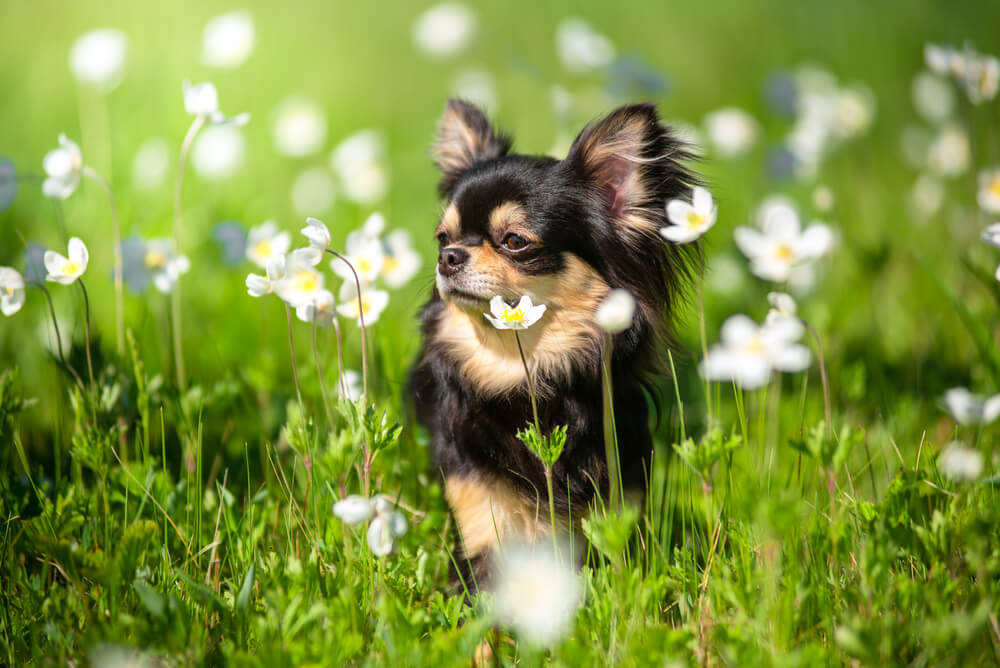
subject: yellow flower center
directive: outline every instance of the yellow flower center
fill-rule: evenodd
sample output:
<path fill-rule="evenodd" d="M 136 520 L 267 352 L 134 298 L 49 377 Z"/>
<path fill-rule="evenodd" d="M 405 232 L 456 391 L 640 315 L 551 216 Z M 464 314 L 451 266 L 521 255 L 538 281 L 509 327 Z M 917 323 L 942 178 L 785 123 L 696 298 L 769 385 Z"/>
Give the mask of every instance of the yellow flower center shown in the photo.
<path fill-rule="evenodd" d="M 795 258 L 795 250 L 789 245 L 784 243 L 780 243 L 775 246 L 774 252 L 775 258 L 782 261 L 789 262 Z"/>
<path fill-rule="evenodd" d="M 1000 174 L 995 174 L 992 178 L 989 185 L 989 190 L 992 196 L 1000 197 Z"/>
<path fill-rule="evenodd" d="M 81 268 L 79 263 L 70 260 L 66 262 L 62 269 L 62 273 L 65 275 L 71 275 L 75 274 L 79 272 Z"/>
<path fill-rule="evenodd" d="M 764 347 L 760 337 L 754 336 L 745 346 L 746 351 L 751 354 L 757 356 L 762 355 L 764 351 Z"/>
<path fill-rule="evenodd" d="M 371 271 L 372 267 L 371 261 L 367 258 L 360 258 L 357 263 L 357 269 L 360 274 L 367 274 Z"/>
<path fill-rule="evenodd" d="M 318 275 L 305 269 L 296 273 L 293 283 L 296 290 L 302 292 L 314 292 L 318 287 Z"/>
<path fill-rule="evenodd" d="M 165 266 L 167 261 L 166 254 L 161 251 L 155 250 L 148 250 L 144 257 L 144 263 L 147 268 L 160 268 Z"/>
<path fill-rule="evenodd" d="M 399 264 L 399 260 L 394 257 L 388 255 L 384 258 L 383 265 L 383 273 L 390 273 L 396 269 Z"/>
<path fill-rule="evenodd" d="M 272 251 L 270 241 L 265 240 L 255 243 L 254 248 L 254 253 L 259 257 L 271 257 Z"/>
<path fill-rule="evenodd" d="M 14 292 L 14 288 L 8 286 L 8 287 L 5 288 L 7 294 L 13 294 Z"/>
<path fill-rule="evenodd" d="M 513 309 L 507 308 L 500 317 L 505 322 L 523 322 L 525 315 L 524 311 L 518 308 Z"/>
<path fill-rule="evenodd" d="M 701 226 L 705 221 L 705 216 L 697 212 L 692 210 L 686 214 L 686 222 L 689 228 L 693 229 Z"/>

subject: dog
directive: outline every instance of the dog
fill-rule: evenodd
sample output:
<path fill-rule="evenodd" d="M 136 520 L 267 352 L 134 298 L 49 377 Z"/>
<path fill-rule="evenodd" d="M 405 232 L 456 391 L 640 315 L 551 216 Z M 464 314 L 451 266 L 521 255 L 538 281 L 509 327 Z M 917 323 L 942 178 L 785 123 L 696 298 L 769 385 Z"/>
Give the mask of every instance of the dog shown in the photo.
<path fill-rule="evenodd" d="M 539 322 L 519 334 L 536 392 L 542 434 L 564 424 L 568 428 L 565 448 L 553 468 L 553 497 L 561 531 L 569 532 L 598 497 L 607 498 L 609 482 L 603 437 L 601 363 L 604 334 L 595 321 L 595 311 L 611 288 L 626 289 L 637 301 L 631 326 L 611 339 L 613 394 L 623 489 L 644 496 L 652 452 L 647 394 L 656 375 L 664 373 L 665 346 L 673 345 L 671 321 L 702 255 L 696 244 L 675 245 L 661 238 L 667 200 L 686 196 L 698 180 L 687 165 L 694 157 L 662 122 L 652 104 L 625 105 L 582 130 L 564 160 L 513 153 L 511 138 L 494 128 L 480 109 L 460 100 L 448 101 L 431 154 L 441 173 L 439 188 L 445 206 L 435 233 L 439 246 L 435 287 L 421 314 L 423 346 L 411 375 L 410 387 L 418 421 L 429 430 L 433 461 L 443 477 L 443 492 L 457 526 L 453 576 L 469 591 L 490 587 L 490 558 L 504 541 L 536 541 L 551 532 L 545 476 L 540 460 L 515 436 L 532 418 L 528 381 L 513 332 L 496 330 L 484 317 L 490 299 L 499 294 L 510 305 L 524 294 L 548 308 Z"/>

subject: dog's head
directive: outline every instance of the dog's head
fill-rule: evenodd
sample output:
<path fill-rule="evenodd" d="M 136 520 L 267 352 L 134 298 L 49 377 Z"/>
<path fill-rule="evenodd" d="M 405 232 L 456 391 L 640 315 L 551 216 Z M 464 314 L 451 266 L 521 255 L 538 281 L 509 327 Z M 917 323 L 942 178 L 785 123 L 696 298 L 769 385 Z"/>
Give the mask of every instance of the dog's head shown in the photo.
<path fill-rule="evenodd" d="M 616 355 L 646 353 L 656 341 L 669 339 L 669 319 L 698 251 L 695 246 L 680 247 L 664 240 L 658 232 L 666 223 L 664 206 L 670 198 L 686 197 L 694 178 L 681 163 L 691 156 L 661 123 L 652 104 L 624 106 L 580 132 L 564 160 L 510 153 L 511 140 L 493 128 L 481 111 L 466 102 L 451 100 L 446 107 L 433 153 L 442 174 L 439 187 L 447 202 L 435 234 L 439 244 L 436 289 L 456 320 L 458 311 L 468 315 L 481 344 L 488 338 L 483 312 L 492 296 L 501 295 L 511 304 L 523 294 L 549 307 L 542 322 L 523 334 L 541 372 L 595 364 L 600 335 L 593 320 L 595 309 L 610 288 L 624 288 L 637 299 L 633 325 L 616 339 Z M 544 354 L 567 359 L 546 365 Z"/>

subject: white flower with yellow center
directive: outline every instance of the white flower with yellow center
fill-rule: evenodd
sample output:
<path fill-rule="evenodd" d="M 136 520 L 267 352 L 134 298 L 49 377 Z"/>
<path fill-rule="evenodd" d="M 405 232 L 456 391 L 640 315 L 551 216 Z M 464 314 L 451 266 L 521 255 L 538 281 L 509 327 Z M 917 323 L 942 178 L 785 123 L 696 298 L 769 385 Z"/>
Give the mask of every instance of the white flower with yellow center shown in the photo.
<path fill-rule="evenodd" d="M 89 259 L 89 253 L 84 243 L 78 237 L 72 237 L 68 244 L 68 258 L 54 251 L 45 251 L 44 258 L 44 263 L 47 273 L 46 280 L 66 285 L 73 284 L 86 270 Z"/>
<path fill-rule="evenodd" d="M 344 256 L 357 273 L 360 281 L 365 284 L 374 282 L 382 270 L 385 260 L 385 255 L 381 241 L 374 237 L 370 236 L 362 229 L 355 231 L 348 235 Z M 354 282 L 355 278 L 351 269 L 342 259 L 335 257 L 330 262 L 331 269 L 339 276 L 350 282 Z"/>
<path fill-rule="evenodd" d="M 420 255 L 413 249 L 409 233 L 405 230 L 396 230 L 386 236 L 385 243 L 383 264 L 380 275 L 389 287 L 397 288 L 407 283 L 419 271 L 421 264 Z"/>
<path fill-rule="evenodd" d="M 353 278 L 345 281 L 340 291 L 337 308 L 337 312 L 344 317 L 354 319 L 361 325 L 361 315 L 363 314 L 365 326 L 370 325 L 376 321 L 387 306 L 389 298 L 389 293 L 370 286 L 362 285 L 361 295 L 359 300 L 355 282 Z"/>
<path fill-rule="evenodd" d="M 668 220 L 673 224 L 660 229 L 660 233 L 664 238 L 675 243 L 688 243 L 699 238 L 715 224 L 717 216 L 717 208 L 714 203 L 711 194 L 703 187 L 694 187 L 692 193 L 692 199 L 690 203 L 679 199 L 673 199 L 667 204 L 666 211 Z"/>
<path fill-rule="evenodd" d="M 496 609 L 500 622 L 514 630 L 521 639 L 538 646 L 552 646 L 565 635 L 572 623 L 583 596 L 583 590 L 578 573 L 573 565 L 553 553 L 550 545 L 505 545 L 497 570 Z"/>
<path fill-rule="evenodd" d="M 485 318 L 497 329 L 504 330 L 522 330 L 528 328 L 540 320 L 546 310 L 546 304 L 533 305 L 531 298 L 527 295 L 523 296 L 515 307 L 510 307 L 501 296 L 497 295 L 490 300 L 490 307 L 491 313 L 484 313 Z"/>
<path fill-rule="evenodd" d="M 317 326 L 325 327 L 330 326 L 336 314 L 336 302 L 332 293 L 327 290 L 321 290 L 316 293 L 310 302 L 299 305 L 296 309 L 296 315 L 302 322 L 311 323 L 315 322 Z"/>
<path fill-rule="evenodd" d="M 185 255 L 176 253 L 173 239 L 162 238 L 164 239 L 152 239 L 146 242 L 146 247 L 143 262 L 157 290 L 164 294 L 171 294 L 181 275 L 188 273 L 190 269 L 190 261 Z"/>
<path fill-rule="evenodd" d="M 994 99 L 997 93 L 1000 82 L 1000 61 L 992 56 L 976 54 L 967 60 L 967 69 L 963 78 L 966 90 L 970 100 L 973 104 L 977 104 Z"/>
<path fill-rule="evenodd" d="M 250 273 L 247 277 L 245 283 L 249 295 L 253 297 L 260 297 L 274 292 L 274 285 L 279 281 L 285 278 L 286 274 L 286 259 L 283 255 L 272 258 L 267 264 L 266 269 L 266 276 L 262 276 Z"/>
<path fill-rule="evenodd" d="M 989 169 L 984 170 L 979 173 L 979 180 L 978 203 L 982 210 L 991 213 L 1000 213 L 1000 167 L 994 167 Z"/>
<path fill-rule="evenodd" d="M 773 319 L 761 326 L 745 315 L 735 315 L 727 319 L 720 332 L 721 343 L 711 348 L 699 368 L 704 378 L 711 380 L 731 381 L 748 390 L 757 389 L 767 383 L 773 370 L 795 372 L 806 369 L 810 362 L 810 351 L 798 342 L 804 332 L 804 326 L 795 318 L 784 317 Z"/>
<path fill-rule="evenodd" d="M 47 197 L 57 199 L 67 199 L 78 187 L 83 166 L 82 156 L 79 146 L 74 142 L 68 139 L 65 134 L 60 134 L 58 139 L 60 147 L 46 153 L 43 162 L 43 168 L 47 176 L 42 186 L 43 194 Z"/>
<path fill-rule="evenodd" d="M 318 293 L 324 289 L 324 276 L 315 269 L 315 250 L 306 248 L 294 251 L 288 256 L 285 276 L 272 284 L 273 291 L 283 300 L 295 308 L 312 302 Z"/>
<path fill-rule="evenodd" d="M 26 298 L 24 277 L 17 271 L 9 267 L 0 267 L 0 311 L 6 316 L 10 316 L 16 313 L 23 307 Z"/>
<path fill-rule="evenodd" d="M 291 235 L 287 232 L 279 231 L 277 225 L 274 221 L 268 221 L 249 229 L 246 252 L 247 258 L 261 268 L 266 268 L 269 261 L 278 256 L 284 257 L 288 251 L 291 244 Z"/>
<path fill-rule="evenodd" d="M 764 202 L 758 215 L 760 230 L 744 226 L 737 227 L 734 231 L 735 243 L 751 262 L 751 271 L 760 278 L 776 282 L 786 282 L 794 269 L 825 254 L 833 246 L 833 233 L 827 225 L 817 222 L 802 230 L 798 214 L 794 207 L 781 197 Z"/>

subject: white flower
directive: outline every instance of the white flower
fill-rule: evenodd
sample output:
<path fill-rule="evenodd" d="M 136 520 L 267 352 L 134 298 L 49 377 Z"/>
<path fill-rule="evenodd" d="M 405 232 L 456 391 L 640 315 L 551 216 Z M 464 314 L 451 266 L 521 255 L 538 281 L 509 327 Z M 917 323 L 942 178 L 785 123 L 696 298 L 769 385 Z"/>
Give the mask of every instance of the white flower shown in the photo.
<path fill-rule="evenodd" d="M 993 168 L 984 170 L 979 173 L 979 180 L 978 203 L 981 209 L 990 213 L 1000 213 L 1000 167 Z"/>
<path fill-rule="evenodd" d="M 582 599 L 583 591 L 576 569 L 569 563 L 561 559 L 547 546 L 506 546 L 500 556 L 497 572 L 496 599 L 497 613 L 501 623 L 512 628 L 524 640 L 535 645 L 552 646 L 564 636 L 572 623 Z"/>
<path fill-rule="evenodd" d="M 829 227 L 821 223 L 815 223 L 802 231 L 797 211 L 782 199 L 765 201 L 758 215 L 760 230 L 744 226 L 737 227 L 734 231 L 735 243 L 751 262 L 751 271 L 760 278 L 777 282 L 783 282 L 789 279 L 793 269 L 802 263 L 820 257 L 833 246 L 833 234 Z"/>
<path fill-rule="evenodd" d="M 151 190 L 159 186 L 165 181 L 170 165 L 170 147 L 166 140 L 160 137 L 156 137 L 147 140 L 140 146 L 135 155 L 133 166 L 133 181 L 136 187 L 141 190 Z"/>
<path fill-rule="evenodd" d="M 966 64 L 966 58 L 961 52 L 950 46 L 944 45 L 938 45 L 927 43 L 924 48 L 925 63 L 930 70 L 937 74 L 949 75 L 961 78 L 965 74 Z"/>
<path fill-rule="evenodd" d="M 44 263 L 47 273 L 46 280 L 66 285 L 73 284 L 86 270 L 89 259 L 89 253 L 84 243 L 78 237 L 72 237 L 68 244 L 68 258 L 52 250 L 44 251 Z"/>
<path fill-rule="evenodd" d="M 348 200 L 362 204 L 373 204 L 383 198 L 388 186 L 388 174 L 382 163 L 385 152 L 384 141 L 380 133 L 374 130 L 362 130 L 348 137 L 337 146 L 332 153 L 331 166 L 340 183 L 343 194 Z"/>
<path fill-rule="evenodd" d="M 283 300 L 297 309 L 300 305 L 311 303 L 318 293 L 324 289 L 324 276 L 315 269 L 315 249 L 300 249 L 293 252 L 288 256 L 285 275 L 272 284 L 273 291 Z"/>
<path fill-rule="evenodd" d="M 727 319 L 720 332 L 721 343 L 710 349 L 700 368 L 702 375 L 709 380 L 732 381 L 741 387 L 750 390 L 758 388 L 766 384 L 773 370 L 792 372 L 800 371 L 808 367 L 810 359 L 809 349 L 797 342 L 805 331 L 798 319 L 786 317 L 777 318 L 760 326 L 745 315 L 734 315 Z"/>
<path fill-rule="evenodd" d="M 389 296 L 387 292 L 363 285 L 361 293 L 360 305 L 355 281 L 353 278 L 344 282 L 339 294 L 339 303 L 336 311 L 344 317 L 355 319 L 361 324 L 361 314 L 363 314 L 365 326 L 375 323 L 388 304 Z"/>
<path fill-rule="evenodd" d="M 304 303 L 296 307 L 296 315 L 302 322 L 311 323 L 315 322 L 319 327 L 326 327 L 331 325 L 332 321 L 336 314 L 335 309 L 336 303 L 333 294 L 327 290 L 323 290 L 316 292 L 308 303 Z"/>
<path fill-rule="evenodd" d="M 83 166 L 82 156 L 79 146 L 74 142 L 68 139 L 65 134 L 60 134 L 58 139 L 60 147 L 48 152 L 43 159 L 43 168 L 47 176 L 42 186 L 43 194 L 47 197 L 57 199 L 66 199 L 73 193 L 79 184 L 81 171 Z"/>
<path fill-rule="evenodd" d="M 472 10 L 462 4 L 449 2 L 434 6 L 422 13 L 415 21 L 413 27 L 413 39 L 418 48 L 430 57 L 445 58 L 456 54 L 466 48 L 474 36 L 476 29 L 476 17 Z"/>
<path fill-rule="evenodd" d="M 983 241 L 995 247 L 1000 248 L 1000 223 L 993 223 L 986 228 L 982 233 L 981 237 Z"/>
<path fill-rule="evenodd" d="M 977 104 L 991 100 L 996 97 L 998 86 L 1000 82 L 1000 62 L 996 57 L 974 54 L 968 61 L 964 79 L 965 88 L 971 102 Z"/>
<path fill-rule="evenodd" d="M 331 240 L 330 232 L 325 224 L 318 219 L 310 217 L 306 219 L 307 224 L 306 227 L 302 228 L 301 232 L 310 242 L 311 247 L 323 250 L 329 247 Z"/>
<path fill-rule="evenodd" d="M 104 92 L 109 92 L 119 85 L 123 76 L 127 52 L 128 41 L 124 33 L 116 29 L 104 28 L 88 32 L 77 38 L 71 49 L 69 58 L 71 70 L 78 81 L 85 84 L 94 86 Z"/>
<path fill-rule="evenodd" d="M 246 279 L 246 286 L 248 290 L 248 294 L 253 297 L 260 297 L 274 292 L 274 284 L 286 277 L 286 258 L 283 256 L 276 256 L 269 261 L 265 267 L 266 276 L 262 276 L 255 274 L 249 274 Z"/>
<path fill-rule="evenodd" d="M 533 325 L 544 315 L 546 308 L 545 304 L 533 305 L 530 296 L 522 296 L 517 306 L 513 308 L 508 305 L 500 295 L 492 297 L 490 304 L 491 314 L 484 313 L 485 318 L 497 329 L 504 330 L 521 330 L 526 329 Z"/>
<path fill-rule="evenodd" d="M 203 178 L 210 180 L 220 180 L 233 174 L 243 163 L 247 149 L 246 140 L 241 130 L 233 125 L 213 125 L 202 131 L 195 142 L 191 158 L 196 172 Z"/>
<path fill-rule="evenodd" d="M 955 101 L 954 90 L 948 81 L 942 77 L 929 72 L 921 72 L 914 79 L 911 86 L 911 98 L 916 111 L 929 123 L 937 124 L 947 120 L 953 112 Z"/>
<path fill-rule="evenodd" d="M 313 99 L 306 97 L 291 97 L 281 102 L 277 107 L 273 129 L 273 139 L 278 152 L 293 157 L 301 157 L 313 154 L 322 148 L 327 136 L 327 119 L 321 106 Z"/>
<path fill-rule="evenodd" d="M 217 88 L 210 82 L 204 82 L 193 84 L 185 80 L 182 85 L 185 109 L 190 115 L 211 117 L 219 113 L 219 106 Z"/>
<path fill-rule="evenodd" d="M 24 277 L 17 271 L 9 267 L 0 267 L 0 311 L 6 316 L 10 316 L 18 312 L 24 305 L 26 298 Z"/>
<path fill-rule="evenodd" d="M 927 165 L 934 172 L 945 177 L 954 177 L 962 174 L 968 169 L 972 155 L 970 144 L 966 131 L 960 126 L 953 124 L 945 124 L 931 141 L 927 149 Z"/>
<path fill-rule="evenodd" d="M 964 388 L 957 387 L 947 390 L 944 395 L 943 401 L 948 412 L 959 424 L 965 425 L 993 423 L 1000 416 L 1000 394 L 987 397 L 975 394 Z"/>
<path fill-rule="evenodd" d="M 983 469 L 983 456 L 979 451 L 970 448 L 957 441 L 951 443 L 941 452 L 937 461 L 937 465 L 942 474 L 946 477 L 956 481 L 973 481 L 979 478 Z"/>
<path fill-rule="evenodd" d="M 921 174 L 910 191 L 909 198 L 909 206 L 916 217 L 923 221 L 936 214 L 940 209 L 944 202 L 946 194 L 944 184 L 936 177 L 929 174 Z"/>
<path fill-rule="evenodd" d="M 373 212 L 364 222 L 360 230 L 362 235 L 369 238 L 377 238 L 381 236 L 385 230 L 386 226 L 386 222 L 384 216 L 379 212 Z"/>
<path fill-rule="evenodd" d="M 835 128 L 838 135 L 843 138 L 854 137 L 864 132 L 870 127 L 875 115 L 875 96 L 869 88 L 860 84 L 855 84 L 838 90 L 834 103 L 834 114 Z"/>
<path fill-rule="evenodd" d="M 560 21 L 556 31 L 556 45 L 561 62 L 566 69 L 574 73 L 583 73 L 605 67 L 611 63 L 615 55 L 615 48 L 609 39 L 596 31 L 583 19 L 572 17 Z"/>
<path fill-rule="evenodd" d="M 252 262 L 264 269 L 274 257 L 284 257 L 288 251 L 291 244 L 291 235 L 287 232 L 279 231 L 277 225 L 274 221 L 266 221 L 260 225 L 251 228 L 248 233 L 246 251 L 246 257 Z"/>
<path fill-rule="evenodd" d="M 394 510 L 380 510 L 379 497 L 375 503 L 376 515 L 370 524 L 367 533 L 367 541 L 372 554 L 379 557 L 387 555 L 392 551 L 396 539 L 405 535 L 408 529 L 406 518 L 401 512 Z"/>
<path fill-rule="evenodd" d="M 394 289 L 406 284 L 419 271 L 421 264 L 421 257 L 412 247 L 411 239 L 409 233 L 405 230 L 400 229 L 394 231 L 387 236 L 385 240 L 384 257 L 381 272 L 381 276 L 387 285 Z"/>
<path fill-rule="evenodd" d="M 352 494 L 336 502 L 333 507 L 333 513 L 345 523 L 352 525 L 358 524 L 369 520 L 375 515 L 375 509 L 374 500 L 356 494 Z"/>
<path fill-rule="evenodd" d="M 831 211 L 835 203 L 835 198 L 832 190 L 826 185 L 820 184 L 815 187 L 812 192 L 812 201 L 815 208 L 820 211 L 825 213 Z"/>
<path fill-rule="evenodd" d="M 213 18 L 206 24 L 203 35 L 202 61 L 205 66 L 228 70 L 237 68 L 249 58 L 255 45 L 255 30 L 253 16 L 248 10 L 230 12 Z"/>
<path fill-rule="evenodd" d="M 697 239 L 705 233 L 715 224 L 717 216 L 717 209 L 708 190 L 697 185 L 693 189 L 691 203 L 678 199 L 671 200 L 666 207 L 667 216 L 672 225 L 661 228 L 660 233 L 665 239 L 678 243 L 688 243 Z"/>
<path fill-rule="evenodd" d="M 766 317 L 765 323 L 771 323 L 781 318 L 797 318 L 797 305 L 793 298 L 788 294 L 783 292 L 770 292 L 767 296 L 768 303 L 772 306 Z"/>
<path fill-rule="evenodd" d="M 596 321 L 601 328 L 610 333 L 615 334 L 622 332 L 631 326 L 636 305 L 634 297 L 627 291 L 620 289 L 612 289 L 598 306 L 595 316 Z"/>
<path fill-rule="evenodd" d="M 451 87 L 453 96 L 474 104 L 489 112 L 495 113 L 497 108 L 497 93 L 493 76 L 488 71 L 478 68 L 471 68 L 459 72 L 452 81 Z"/>
<path fill-rule="evenodd" d="M 348 235 L 344 256 L 357 273 L 360 281 L 365 284 L 374 282 L 382 270 L 385 260 L 385 256 L 381 242 L 376 238 L 368 235 L 363 228 L 355 231 Z M 331 269 L 339 276 L 350 282 L 354 282 L 355 276 L 348 264 L 338 257 L 334 257 L 330 263 Z"/>
<path fill-rule="evenodd" d="M 186 256 L 176 253 L 173 239 L 164 238 L 162 239 L 151 239 L 146 242 L 143 263 L 151 278 L 156 289 L 163 294 L 171 294 L 181 275 L 187 273 L 190 269 L 190 262 Z"/>
<path fill-rule="evenodd" d="M 296 212 L 303 215 L 327 212 L 333 206 L 336 196 L 334 180 L 324 168 L 312 167 L 301 172 L 296 178 L 292 185 L 291 198 L 292 204 Z"/>
<path fill-rule="evenodd" d="M 341 379 L 344 388 L 341 390 L 338 383 L 338 394 L 343 397 L 351 401 L 358 401 L 361 396 L 363 387 L 361 375 L 357 372 L 352 370 L 345 370 Z"/>
<path fill-rule="evenodd" d="M 745 153 L 755 144 L 758 132 L 758 123 L 748 112 L 737 108 L 723 108 L 708 114 L 704 120 L 707 138 L 717 152 L 724 158 L 731 158 L 739 156 Z"/>

